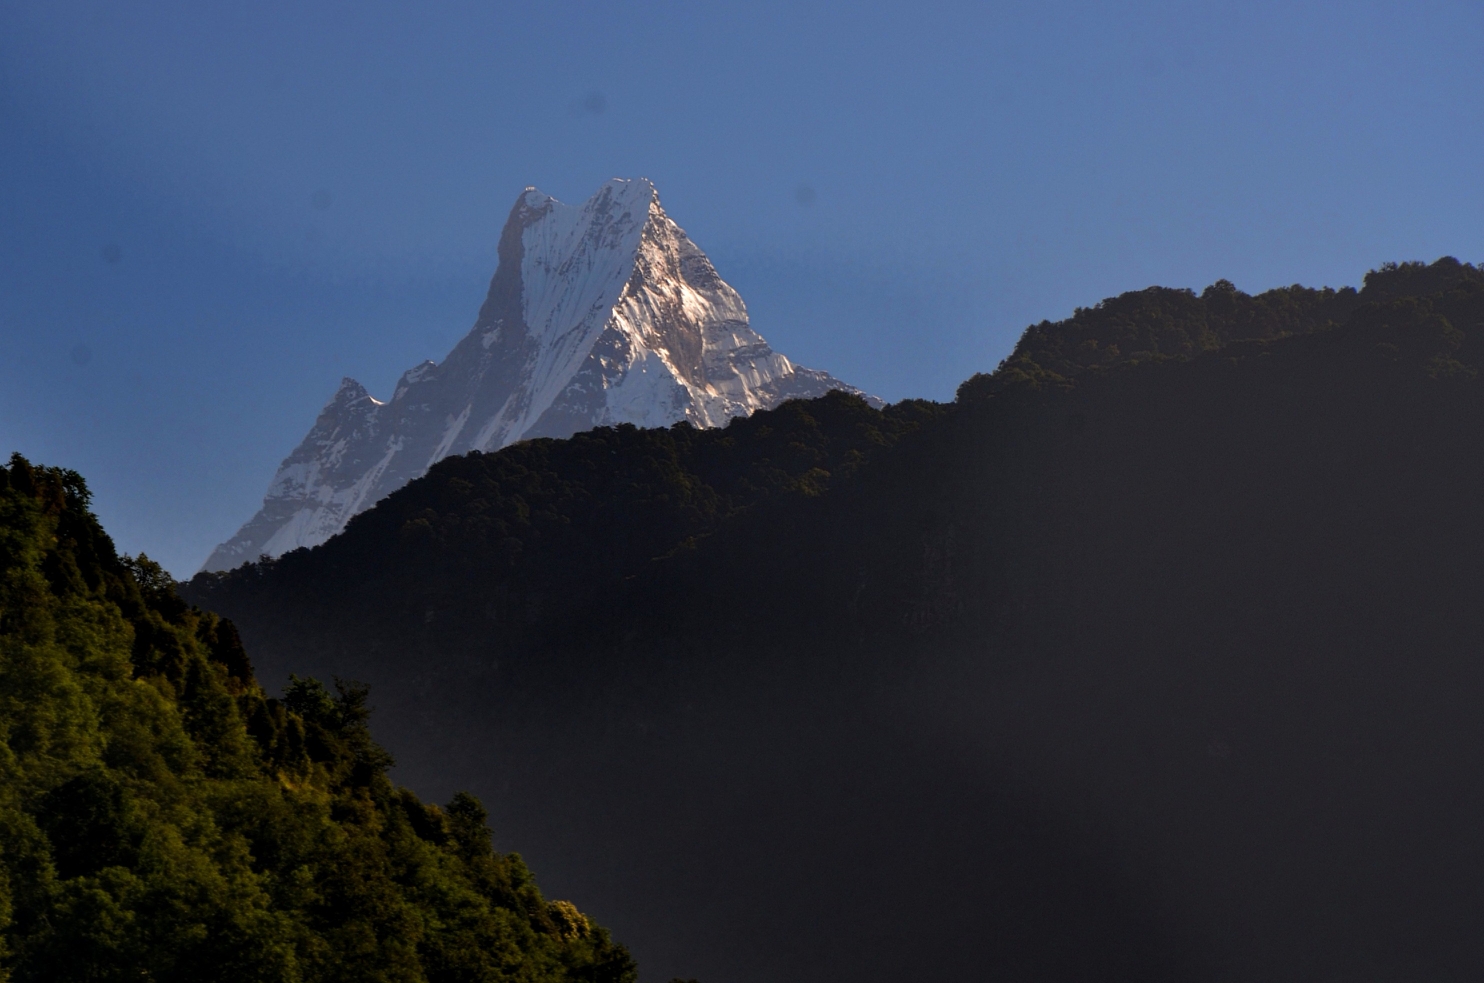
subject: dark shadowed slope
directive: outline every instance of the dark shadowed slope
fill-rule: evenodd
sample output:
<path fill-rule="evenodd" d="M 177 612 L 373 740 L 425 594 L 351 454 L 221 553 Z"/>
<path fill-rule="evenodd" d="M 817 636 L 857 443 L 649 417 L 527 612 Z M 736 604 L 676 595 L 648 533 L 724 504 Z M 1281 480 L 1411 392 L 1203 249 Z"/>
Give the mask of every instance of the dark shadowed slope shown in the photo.
<path fill-rule="evenodd" d="M 493 852 L 482 806 L 469 795 L 457 795 L 446 809 L 425 805 L 386 778 L 387 754 L 368 736 L 366 691 L 351 684 L 333 696 L 313 680 L 297 680 L 280 701 L 264 696 L 231 624 L 182 602 L 164 571 L 146 559 L 120 558 L 88 509 L 88 489 L 74 472 L 33 466 L 16 455 L 0 474 L 0 976 L 17 981 L 198 981 L 451 983 L 467 981 L 633 981 L 629 955 L 568 902 L 545 902 L 519 857 Z"/>
<path fill-rule="evenodd" d="M 432 793 L 465 783 L 490 798 L 496 836 L 516 838 L 564 890 L 589 898 L 663 981 L 672 970 L 704 979 L 1348 980 L 1473 978 L 1484 971 L 1484 777 L 1484 665 L 1479 658 L 1484 557 L 1484 275 L 1443 260 L 1378 271 L 1359 292 L 1140 291 L 1031 330 L 997 376 L 970 379 L 953 407 L 903 407 L 883 415 L 841 401 L 786 406 L 801 429 L 781 450 L 752 451 L 784 429 L 765 414 L 721 432 L 740 460 L 769 461 L 776 483 L 704 475 L 698 445 L 658 455 L 664 432 L 606 433 L 441 465 L 321 549 L 192 584 L 191 595 L 240 619 L 266 660 L 362 674 L 377 685 L 407 781 Z M 454 532 L 489 512 L 532 518 L 490 550 Z M 516 465 L 540 454 L 542 482 L 520 485 Z M 697 521 L 681 503 L 732 497 Z M 588 523 L 587 494 L 620 505 Z"/>

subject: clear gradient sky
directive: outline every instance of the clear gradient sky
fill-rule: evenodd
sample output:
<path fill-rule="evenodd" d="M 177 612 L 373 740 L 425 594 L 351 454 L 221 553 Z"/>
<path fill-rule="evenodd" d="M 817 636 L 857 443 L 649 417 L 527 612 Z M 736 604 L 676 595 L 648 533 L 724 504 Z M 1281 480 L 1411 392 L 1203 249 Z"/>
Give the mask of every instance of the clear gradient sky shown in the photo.
<path fill-rule="evenodd" d="M 643 176 L 748 303 L 755 327 L 781 352 L 887 397 L 949 398 L 962 377 L 995 366 L 1027 324 L 1151 283 L 1199 288 L 1223 276 L 1249 292 L 1290 283 L 1356 285 L 1367 269 L 1391 259 L 1484 259 L 1484 2 L 1384 3 L 705 3 L 96 3 L 0 1 L 0 450 L 83 471 L 120 549 L 147 552 L 186 577 L 257 508 L 269 478 L 346 374 L 383 396 L 406 367 L 444 354 L 471 325 L 493 271 L 499 226 L 525 185 L 579 202 L 610 176 Z"/>

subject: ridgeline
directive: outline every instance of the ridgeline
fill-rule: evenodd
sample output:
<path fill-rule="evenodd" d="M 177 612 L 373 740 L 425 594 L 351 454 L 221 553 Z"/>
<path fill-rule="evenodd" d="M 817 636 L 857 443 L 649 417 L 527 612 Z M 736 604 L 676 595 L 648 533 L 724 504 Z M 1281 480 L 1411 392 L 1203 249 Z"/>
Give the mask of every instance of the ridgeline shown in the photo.
<path fill-rule="evenodd" d="M 1470 978 L 1484 973 L 1484 865 L 1479 820 L 1484 572 L 1484 272 L 1448 259 L 1382 267 L 1358 290 L 1140 290 L 1031 328 L 998 371 L 968 379 L 951 405 L 910 402 L 878 411 L 843 394 L 787 405 L 715 431 L 610 429 L 441 462 L 319 548 L 193 580 L 184 596 L 234 619 L 271 679 L 292 671 L 366 679 L 378 695 L 380 733 L 399 758 L 398 779 L 431 794 L 466 786 L 485 795 L 497 841 L 509 836 L 561 890 L 599 909 L 649 968 L 709 978 L 1143 980 Z"/>

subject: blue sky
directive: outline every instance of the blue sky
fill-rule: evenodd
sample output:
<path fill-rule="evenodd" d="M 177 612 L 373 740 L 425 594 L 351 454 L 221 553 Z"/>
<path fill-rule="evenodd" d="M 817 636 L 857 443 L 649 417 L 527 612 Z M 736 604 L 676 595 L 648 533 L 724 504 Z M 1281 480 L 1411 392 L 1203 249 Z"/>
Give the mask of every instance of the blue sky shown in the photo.
<path fill-rule="evenodd" d="M 196 3 L 0 3 L 0 450 L 82 470 L 121 549 L 152 554 L 183 577 L 257 508 L 269 478 L 346 374 L 384 396 L 399 373 L 424 358 L 440 359 L 472 323 L 494 266 L 498 228 L 526 184 L 575 202 L 613 175 L 651 177 L 667 207 L 748 301 L 755 327 L 782 352 L 885 396 L 949 398 L 960 379 L 998 363 L 1027 324 L 1151 283 L 1199 288 L 1223 276 L 1250 292 L 1288 283 L 1356 285 L 1367 269 L 1394 258 L 1484 260 L 1484 4 L 1466 3 L 587 4 Z"/>

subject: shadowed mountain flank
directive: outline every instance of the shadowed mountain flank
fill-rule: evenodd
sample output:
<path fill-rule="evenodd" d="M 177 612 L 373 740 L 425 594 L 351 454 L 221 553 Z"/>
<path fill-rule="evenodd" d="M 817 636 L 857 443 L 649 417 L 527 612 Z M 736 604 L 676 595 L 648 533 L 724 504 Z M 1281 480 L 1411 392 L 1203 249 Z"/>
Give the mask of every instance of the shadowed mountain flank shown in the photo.
<path fill-rule="evenodd" d="M 1357 290 L 1142 290 L 1031 328 L 999 370 L 967 380 L 953 405 L 908 402 L 878 409 L 844 393 L 785 404 L 718 429 L 617 427 L 442 461 L 320 547 L 192 581 L 187 596 L 236 619 L 263 666 L 355 675 L 374 684 L 401 778 L 428 795 L 467 785 L 491 801 L 492 826 L 626 938 L 654 978 L 1176 980 L 1473 978 L 1484 971 L 1484 856 L 1480 843 L 1484 615 L 1475 600 L 1484 590 L 1484 272 L 1448 259 L 1380 268 Z"/>

